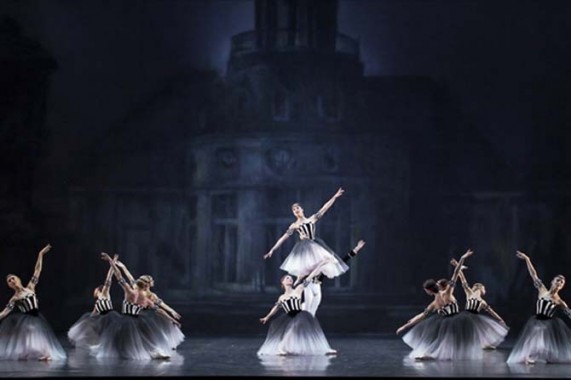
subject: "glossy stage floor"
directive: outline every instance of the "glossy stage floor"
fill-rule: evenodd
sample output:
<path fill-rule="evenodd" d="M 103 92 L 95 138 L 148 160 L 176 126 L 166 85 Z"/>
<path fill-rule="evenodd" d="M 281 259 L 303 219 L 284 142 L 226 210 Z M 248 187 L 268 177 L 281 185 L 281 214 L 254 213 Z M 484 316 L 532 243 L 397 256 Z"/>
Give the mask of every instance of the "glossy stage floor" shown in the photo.
<path fill-rule="evenodd" d="M 435 378 L 450 377 L 458 378 L 463 377 L 512 377 L 571 378 L 571 364 L 506 365 L 505 360 L 513 342 L 507 341 L 495 351 L 485 352 L 485 360 L 445 361 L 419 362 L 405 358 L 410 350 L 402 341 L 394 336 L 373 335 L 353 336 L 328 336 L 331 345 L 339 351 L 339 355 L 332 357 L 313 356 L 299 357 L 257 357 L 256 352 L 265 336 L 245 337 L 188 337 L 170 361 L 123 361 L 97 360 L 71 348 L 62 337 L 62 342 L 69 354 L 68 359 L 62 362 L 10 361 L 0 361 L 0 377 L 45 377 L 49 376 L 68 377 L 89 377 L 178 376 L 280 376 L 386 377 L 431 377 Z"/>

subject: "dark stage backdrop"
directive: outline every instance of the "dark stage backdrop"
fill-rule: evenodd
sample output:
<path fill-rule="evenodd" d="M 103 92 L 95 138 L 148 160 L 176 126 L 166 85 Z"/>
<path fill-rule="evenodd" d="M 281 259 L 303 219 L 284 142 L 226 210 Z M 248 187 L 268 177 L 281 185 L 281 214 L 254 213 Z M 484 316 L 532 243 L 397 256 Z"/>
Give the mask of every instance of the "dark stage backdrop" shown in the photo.
<path fill-rule="evenodd" d="M 425 279 L 451 276 L 450 260 L 473 248 L 466 275 L 469 281 L 487 285 L 486 299 L 513 328 L 520 327 L 533 311 L 535 291 L 524 264 L 514 256 L 517 249 L 529 254 L 546 284 L 557 274 L 571 275 L 568 232 L 571 222 L 569 203 L 570 42 L 569 1 L 524 1 L 390 0 L 122 1 L 10 0 L 0 4 L 0 250 L 0 269 L 30 279 L 38 251 L 48 242 L 54 249 L 46 256 L 38 290 L 42 311 L 58 331 L 65 331 L 82 313 L 92 309 L 92 290 L 103 281 L 107 268 L 98 253 L 117 253 L 135 275 L 152 274 L 158 295 L 182 313 L 185 332 L 192 334 L 263 334 L 267 329 L 257 321 L 271 308 L 279 294 L 280 265 L 297 239 L 294 235 L 268 260 L 261 259 L 294 219 L 289 205 L 299 201 L 310 216 L 342 186 L 345 192 L 317 225 L 318 236 L 341 256 L 363 238 L 367 243 L 347 274 L 323 283 L 323 302 L 317 315 L 328 332 L 390 333 L 430 301 L 420 287 Z M 114 284 L 113 298 L 118 308 L 123 294 Z M 7 302 L 12 292 L 7 287 L 0 294 L 0 302 Z"/>

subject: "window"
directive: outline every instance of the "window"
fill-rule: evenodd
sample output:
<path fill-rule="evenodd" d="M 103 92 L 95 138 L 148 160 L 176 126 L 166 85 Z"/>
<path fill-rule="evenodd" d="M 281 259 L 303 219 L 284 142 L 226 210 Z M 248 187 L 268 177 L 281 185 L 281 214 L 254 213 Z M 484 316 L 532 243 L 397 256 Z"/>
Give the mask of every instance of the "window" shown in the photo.
<path fill-rule="evenodd" d="M 212 271 L 212 278 L 214 283 L 221 284 L 233 283 L 237 281 L 237 265 L 236 258 L 238 249 L 237 222 L 237 198 L 235 194 L 217 194 L 212 197 L 213 237 L 212 246 L 213 250 Z"/>
<path fill-rule="evenodd" d="M 277 91 L 274 93 L 272 105 L 273 119 L 277 121 L 285 121 L 289 120 L 289 101 L 287 95 L 284 91 Z"/>

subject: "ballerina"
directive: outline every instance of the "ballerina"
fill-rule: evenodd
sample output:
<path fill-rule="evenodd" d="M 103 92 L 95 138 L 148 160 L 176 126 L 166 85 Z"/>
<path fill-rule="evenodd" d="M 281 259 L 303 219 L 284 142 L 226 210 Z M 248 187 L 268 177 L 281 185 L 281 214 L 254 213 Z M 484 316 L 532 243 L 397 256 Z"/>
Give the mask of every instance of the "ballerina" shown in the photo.
<path fill-rule="evenodd" d="M 95 288 L 93 295 L 96 300 L 93 310 L 84 314 L 72 325 L 67 334 L 70 341 L 75 347 L 89 349 L 98 344 L 100 335 L 103 330 L 108 328 L 111 324 L 116 323 L 119 317 L 119 313 L 114 310 L 110 295 L 110 289 L 112 281 L 113 269 L 109 267 L 104 283 Z M 118 256 L 116 254 L 112 260 L 117 261 Z"/>
<path fill-rule="evenodd" d="M 171 317 L 166 319 L 163 315 L 157 313 L 151 308 L 146 308 L 141 311 L 140 316 L 147 319 L 149 324 L 153 325 L 152 332 L 166 338 L 169 342 L 170 346 L 174 351 L 184 341 L 185 336 L 180 327 L 180 323 L 181 315 L 165 302 L 155 293 L 150 290 L 155 284 L 152 276 L 146 274 L 141 276 L 136 280 L 123 262 L 117 261 L 117 265 L 122 271 L 131 285 L 139 284 L 138 289 L 147 298 L 151 301 L 151 305 L 156 305 Z M 172 322 L 173 318 L 177 323 Z"/>
<path fill-rule="evenodd" d="M 264 255 L 264 259 L 270 258 L 277 249 L 297 230 L 300 239 L 295 245 L 280 267 L 283 270 L 294 276 L 303 277 L 309 274 L 323 259 L 332 258 L 322 269 L 323 274 L 329 278 L 334 278 L 347 271 L 348 267 L 325 243 L 324 241 L 316 237 L 315 226 L 317 222 L 333 204 L 337 198 L 341 196 L 344 192 L 343 188 L 339 188 L 332 198 L 323 205 L 319 211 L 308 218 L 304 215 L 304 211 L 299 203 L 294 203 L 291 208 L 296 220 L 290 225 L 288 229 L 278 240 L 268 253 Z"/>
<path fill-rule="evenodd" d="M 509 330 L 509 328 L 504 321 L 483 298 L 486 293 L 486 287 L 481 283 L 474 283 L 471 288 L 461 268 L 459 275 L 466 297 L 466 303 L 464 312 L 473 321 L 483 349 L 495 349 L 505 338 Z M 480 313 L 483 309 L 494 318 L 494 320 Z M 456 267 L 459 263 L 453 258 L 450 263 Z"/>
<path fill-rule="evenodd" d="M 529 318 L 518 338 L 508 358 L 506 363 L 520 363 L 533 364 L 538 361 L 549 363 L 571 363 L 571 329 L 559 318 L 554 316 L 556 309 L 561 309 L 567 317 L 571 318 L 571 311 L 568 306 L 559 296 L 559 291 L 565 286 L 565 277 L 560 274 L 553 278 L 549 289 L 545 287 L 538 275 L 530 259 L 525 253 L 517 251 L 516 257 L 526 262 L 528 271 L 538 292 L 538 297 L 536 303 L 536 313 Z"/>
<path fill-rule="evenodd" d="M 422 355 L 437 336 L 438 332 L 438 328 L 441 317 L 436 311 L 444 305 L 443 301 L 439 294 L 440 290 L 434 279 L 426 279 L 423 284 L 423 288 L 426 294 L 433 297 L 432 302 L 425 308 L 423 312 L 416 315 L 395 331 L 397 335 L 409 328 L 411 328 L 402 338 L 405 343 L 414 350 L 408 356 L 417 360 L 425 359 Z"/>
<path fill-rule="evenodd" d="M 280 282 L 284 292 L 266 316 L 259 319 L 263 325 L 282 307 L 285 313 L 273 320 L 271 324 L 264 342 L 258 351 L 257 355 L 335 355 L 337 351 L 331 348 L 317 319 L 308 312 L 301 309 L 301 297 L 304 289 L 314 276 L 318 275 L 323 267 L 330 264 L 331 258 L 327 258 L 318 264 L 303 283 L 293 288 L 294 281 L 291 275 L 284 275 Z"/>
<path fill-rule="evenodd" d="M 45 361 L 50 360 L 62 360 L 66 358 L 66 354 L 51 327 L 39 310 L 39 305 L 35 290 L 39 280 L 43 264 L 43 257 L 52 247 L 48 243 L 39 253 L 35 266 L 34 274 L 26 286 L 23 286 L 20 278 L 13 274 L 7 275 L 6 280 L 9 287 L 14 290 L 14 294 L 10 299 L 8 304 L 0 314 L 0 359 L 10 359 L 15 360 L 36 359 Z"/>

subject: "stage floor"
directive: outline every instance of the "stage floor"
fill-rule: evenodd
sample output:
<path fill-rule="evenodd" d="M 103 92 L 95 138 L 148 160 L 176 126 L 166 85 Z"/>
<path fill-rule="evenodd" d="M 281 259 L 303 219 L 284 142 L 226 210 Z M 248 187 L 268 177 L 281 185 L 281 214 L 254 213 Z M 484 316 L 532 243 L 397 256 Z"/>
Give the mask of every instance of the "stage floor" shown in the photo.
<path fill-rule="evenodd" d="M 265 336 L 247 337 L 188 337 L 170 361 L 151 361 L 147 362 L 98 360 L 74 350 L 66 342 L 64 346 L 70 355 L 64 362 L 0 361 L 0 377 L 36 377 L 57 376 L 61 377 L 90 376 L 102 377 L 107 376 L 121 377 L 144 376 L 344 376 L 367 377 L 516 377 L 571 378 L 571 364 L 506 365 L 505 360 L 511 347 L 509 340 L 497 350 L 486 352 L 483 360 L 417 362 L 406 358 L 409 348 L 399 339 L 392 336 L 369 335 L 361 336 L 328 336 L 332 347 L 338 349 L 339 355 L 332 357 L 257 357 L 256 352 Z"/>

